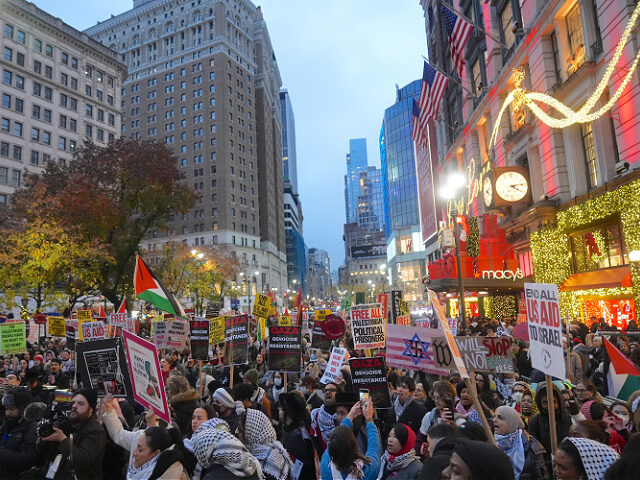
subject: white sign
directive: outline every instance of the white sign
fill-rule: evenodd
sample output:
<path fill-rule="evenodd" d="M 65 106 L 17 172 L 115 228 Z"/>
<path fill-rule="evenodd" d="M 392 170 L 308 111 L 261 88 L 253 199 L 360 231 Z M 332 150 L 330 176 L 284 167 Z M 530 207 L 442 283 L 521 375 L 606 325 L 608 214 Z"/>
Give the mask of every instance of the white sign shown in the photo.
<path fill-rule="evenodd" d="M 354 344 L 356 350 L 372 348 L 384 348 L 386 335 L 386 318 L 383 314 L 383 306 L 379 303 L 372 303 L 374 304 L 356 305 L 352 306 L 350 313 Z"/>
<path fill-rule="evenodd" d="M 100 340 L 104 339 L 106 335 L 106 330 L 104 321 L 93 321 L 91 322 L 82 322 L 81 329 L 82 327 L 82 337 L 83 341 L 89 341 Z"/>
<path fill-rule="evenodd" d="M 189 325 L 186 321 L 180 320 L 167 321 L 167 327 L 165 341 L 165 348 L 181 352 L 187 345 L 187 335 L 189 331 Z"/>
<path fill-rule="evenodd" d="M 111 313 L 109 316 L 109 324 L 113 326 L 118 327 L 126 328 L 127 326 L 127 314 L 126 312 L 124 313 Z"/>
<path fill-rule="evenodd" d="M 330 382 L 335 382 L 340 375 L 340 370 L 347 354 L 347 350 L 343 348 L 333 347 L 331 355 L 328 363 L 324 373 L 319 383 L 326 384 Z"/>
<path fill-rule="evenodd" d="M 565 379 L 565 367 L 562 338 L 562 320 L 560 314 L 558 297 L 558 286 L 554 284 L 525 283 L 524 287 L 527 307 L 528 324 L 530 341 L 530 354 L 533 368 L 560 379 Z"/>

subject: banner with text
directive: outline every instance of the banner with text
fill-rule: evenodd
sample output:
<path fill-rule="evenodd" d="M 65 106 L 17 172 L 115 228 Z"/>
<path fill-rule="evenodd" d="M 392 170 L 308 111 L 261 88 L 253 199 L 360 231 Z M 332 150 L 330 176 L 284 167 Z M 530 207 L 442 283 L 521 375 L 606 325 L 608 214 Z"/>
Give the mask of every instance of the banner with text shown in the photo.
<path fill-rule="evenodd" d="M 513 360 L 511 354 L 511 340 L 507 337 L 460 336 L 455 339 L 468 371 L 476 371 L 498 373 L 514 373 Z M 452 371 L 458 371 L 444 336 L 433 338 L 433 349 L 436 367 Z"/>
<path fill-rule="evenodd" d="M 190 321 L 190 341 L 191 355 L 193 359 L 206 361 L 208 360 L 209 346 L 209 319 L 199 317 L 195 317 L 195 319 Z"/>
<path fill-rule="evenodd" d="M 332 350 L 330 358 L 324 373 L 319 383 L 326 384 L 330 382 L 335 382 L 340 375 L 340 371 L 343 364 L 348 354 L 346 349 L 342 348 L 334 347 Z"/>
<path fill-rule="evenodd" d="M 81 325 L 82 342 L 90 341 L 101 340 L 105 338 L 106 334 L 106 329 L 104 321 L 92 321 L 88 322 L 82 322 Z"/>
<path fill-rule="evenodd" d="M 109 324 L 116 327 L 127 328 L 127 313 L 125 312 L 123 313 L 113 313 L 109 314 Z"/>
<path fill-rule="evenodd" d="M 26 353 L 26 329 L 24 320 L 19 322 L 13 322 L 0 324 L 0 354 L 7 355 Z"/>
<path fill-rule="evenodd" d="M 242 365 L 247 363 L 248 349 L 248 315 L 241 315 L 234 317 L 226 317 L 225 336 L 224 361 L 226 365 Z"/>
<path fill-rule="evenodd" d="M 369 358 L 351 358 L 349 362 L 352 378 L 353 389 L 357 393 L 362 389 L 368 389 L 375 408 L 390 408 L 391 406 L 389 387 L 384 358 L 380 356 Z"/>
<path fill-rule="evenodd" d="M 373 348 L 383 348 L 385 344 L 386 319 L 383 314 L 382 306 L 378 303 L 372 304 L 356 305 L 351 307 L 351 324 L 355 350 Z"/>
<path fill-rule="evenodd" d="M 167 321 L 165 341 L 165 348 L 169 350 L 176 350 L 180 352 L 186 348 L 188 340 L 187 334 L 188 335 L 189 326 L 188 321 L 180 320 Z"/>
<path fill-rule="evenodd" d="M 252 313 L 257 317 L 268 318 L 272 310 L 271 307 L 271 301 L 269 296 L 261 294 L 256 294 L 254 301 L 253 309 Z"/>
<path fill-rule="evenodd" d="M 293 372 L 297 373 L 300 372 L 301 353 L 301 328 L 297 326 L 271 326 L 269 334 L 269 350 L 268 361 L 269 369 L 275 371 Z"/>
<path fill-rule="evenodd" d="M 212 344 L 219 344 L 225 342 L 225 328 L 226 322 L 225 317 L 217 317 L 209 320 L 209 342 Z"/>
<path fill-rule="evenodd" d="M 57 316 L 48 316 L 48 335 L 54 337 L 65 337 L 66 334 L 65 329 L 65 318 Z"/>
<path fill-rule="evenodd" d="M 127 397 L 133 394 L 129 372 L 124 351 L 121 345 L 120 338 L 114 338 L 78 343 L 76 352 L 78 380 L 82 388 L 95 389 L 98 393 L 98 397 L 103 398 L 107 393 L 117 397 Z"/>
<path fill-rule="evenodd" d="M 388 366 L 404 369 L 425 371 L 437 375 L 448 375 L 449 371 L 441 368 L 436 367 L 434 354 L 432 345 L 434 337 L 442 336 L 442 330 L 426 328 L 389 324 L 387 330 L 386 362 Z"/>

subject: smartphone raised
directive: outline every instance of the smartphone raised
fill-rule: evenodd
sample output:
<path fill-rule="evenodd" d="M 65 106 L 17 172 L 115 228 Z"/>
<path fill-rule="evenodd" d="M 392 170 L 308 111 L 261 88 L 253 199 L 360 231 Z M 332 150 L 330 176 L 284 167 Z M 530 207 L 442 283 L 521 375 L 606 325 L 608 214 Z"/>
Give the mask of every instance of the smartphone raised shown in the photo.
<path fill-rule="evenodd" d="M 370 399 L 370 393 L 368 389 L 360 389 L 359 392 L 360 402 L 362 407 L 369 403 Z"/>

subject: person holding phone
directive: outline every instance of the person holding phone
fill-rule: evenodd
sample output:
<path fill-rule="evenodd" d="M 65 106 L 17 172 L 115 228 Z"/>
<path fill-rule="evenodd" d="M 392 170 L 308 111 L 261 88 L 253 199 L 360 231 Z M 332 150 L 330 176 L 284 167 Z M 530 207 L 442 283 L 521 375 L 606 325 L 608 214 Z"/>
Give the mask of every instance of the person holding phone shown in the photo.
<path fill-rule="evenodd" d="M 434 383 L 432 389 L 432 394 L 436 407 L 429 412 L 423 417 L 419 430 L 419 441 L 424 441 L 430 427 L 435 424 L 443 422 L 453 424 L 456 419 L 456 414 L 454 406 L 454 402 L 456 395 L 456 389 L 449 381 L 441 380 Z"/>

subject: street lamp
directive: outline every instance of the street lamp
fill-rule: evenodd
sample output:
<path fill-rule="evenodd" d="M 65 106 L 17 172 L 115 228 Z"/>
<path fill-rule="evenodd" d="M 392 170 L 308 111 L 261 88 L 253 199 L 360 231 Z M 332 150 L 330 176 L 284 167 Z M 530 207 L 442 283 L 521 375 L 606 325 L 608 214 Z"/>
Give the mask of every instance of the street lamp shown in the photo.
<path fill-rule="evenodd" d="M 442 198 L 448 200 L 453 200 L 451 213 L 454 220 L 454 231 L 458 279 L 459 299 L 458 305 L 461 322 L 464 328 L 466 326 L 466 312 L 465 297 L 464 282 L 462 274 L 460 247 L 459 241 L 461 224 L 458 221 L 458 215 L 464 212 L 457 212 L 455 199 L 457 198 L 459 191 L 463 189 L 466 185 L 466 180 L 464 175 L 459 172 L 452 172 L 447 177 L 444 184 L 441 188 L 439 193 Z"/>
<path fill-rule="evenodd" d="M 190 253 L 196 260 L 195 283 L 196 283 L 195 294 L 195 305 L 196 315 L 200 316 L 202 314 L 200 306 L 199 291 L 199 272 L 202 265 L 201 261 L 204 257 L 204 253 L 199 252 L 193 248 Z"/>

